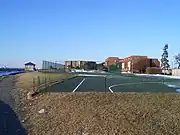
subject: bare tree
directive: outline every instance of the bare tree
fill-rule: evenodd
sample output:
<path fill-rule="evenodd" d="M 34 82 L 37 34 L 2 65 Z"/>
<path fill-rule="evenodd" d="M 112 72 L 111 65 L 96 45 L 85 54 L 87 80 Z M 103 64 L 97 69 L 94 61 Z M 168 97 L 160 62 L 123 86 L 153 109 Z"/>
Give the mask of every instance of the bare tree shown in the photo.
<path fill-rule="evenodd" d="M 180 54 L 178 54 L 174 57 L 175 59 L 175 64 L 178 64 L 178 69 L 180 69 Z"/>

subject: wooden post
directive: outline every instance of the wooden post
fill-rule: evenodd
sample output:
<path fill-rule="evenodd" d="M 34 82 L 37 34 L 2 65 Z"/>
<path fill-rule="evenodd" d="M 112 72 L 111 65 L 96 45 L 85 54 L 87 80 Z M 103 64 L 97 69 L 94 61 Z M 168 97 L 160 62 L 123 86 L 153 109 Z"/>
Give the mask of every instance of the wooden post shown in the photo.
<path fill-rule="evenodd" d="M 33 78 L 33 90 L 35 93 L 35 78 Z"/>
<path fill-rule="evenodd" d="M 47 91 L 47 87 L 46 80 L 46 75 L 45 77 L 45 91 Z"/>
<path fill-rule="evenodd" d="M 38 81 L 37 88 L 38 89 L 40 85 L 40 76 L 38 76 L 38 80 L 36 81 Z"/>

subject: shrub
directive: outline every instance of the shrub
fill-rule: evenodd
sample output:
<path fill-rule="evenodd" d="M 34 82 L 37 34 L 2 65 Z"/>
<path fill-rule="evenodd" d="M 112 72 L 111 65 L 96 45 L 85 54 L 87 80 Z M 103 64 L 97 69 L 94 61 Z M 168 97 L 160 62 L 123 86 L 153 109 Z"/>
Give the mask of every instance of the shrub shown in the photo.
<path fill-rule="evenodd" d="M 147 68 L 146 69 L 146 73 L 149 74 L 161 74 L 162 72 L 163 71 L 159 68 L 155 67 L 149 67 Z"/>

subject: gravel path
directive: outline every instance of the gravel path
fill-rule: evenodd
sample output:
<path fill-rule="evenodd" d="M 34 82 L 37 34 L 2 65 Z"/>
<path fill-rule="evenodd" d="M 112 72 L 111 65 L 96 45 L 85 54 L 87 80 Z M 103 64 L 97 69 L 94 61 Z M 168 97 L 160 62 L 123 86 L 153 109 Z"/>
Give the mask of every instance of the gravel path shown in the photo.
<path fill-rule="evenodd" d="M 21 114 L 18 112 L 20 112 L 18 108 L 19 104 L 19 95 L 17 90 L 15 87 L 15 83 L 16 79 L 15 76 L 8 76 L 10 77 L 3 79 L 5 80 L 0 81 L 0 135 L 26 135 L 25 130 L 22 125 L 19 119 L 20 117 L 20 116 L 16 114 Z"/>

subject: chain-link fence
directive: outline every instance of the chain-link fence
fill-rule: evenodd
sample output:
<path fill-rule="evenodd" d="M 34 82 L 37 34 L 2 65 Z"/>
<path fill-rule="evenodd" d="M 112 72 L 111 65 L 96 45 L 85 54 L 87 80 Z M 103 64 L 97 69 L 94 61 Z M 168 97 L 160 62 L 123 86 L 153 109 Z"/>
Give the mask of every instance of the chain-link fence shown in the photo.
<path fill-rule="evenodd" d="M 51 73 L 44 73 L 43 76 L 38 76 L 33 78 L 33 91 L 36 92 L 40 92 L 40 90 L 44 89 L 45 92 L 47 88 L 58 83 L 62 82 L 65 78 L 62 74 L 54 74 L 54 75 Z"/>
<path fill-rule="evenodd" d="M 71 73 L 76 76 L 75 77 L 62 83 L 56 83 L 55 86 L 51 85 L 51 84 L 43 89 L 43 91 L 50 92 L 112 92 L 110 93 L 119 92 L 176 92 L 178 88 L 179 90 L 180 88 L 180 81 L 177 79 L 168 78 L 164 77 L 146 76 L 139 76 L 132 74 L 124 74 L 104 73 L 96 73 L 78 72 L 76 73 Z M 48 84 L 48 81 L 46 79 L 45 84 Z M 37 79 L 37 83 L 40 84 L 39 82 Z"/>

